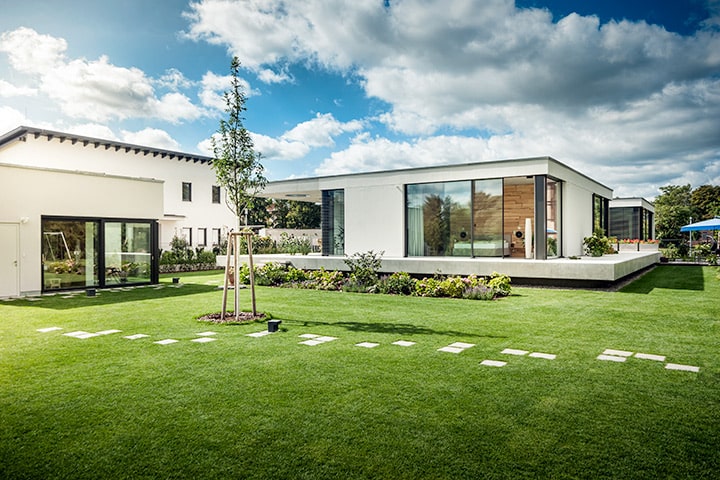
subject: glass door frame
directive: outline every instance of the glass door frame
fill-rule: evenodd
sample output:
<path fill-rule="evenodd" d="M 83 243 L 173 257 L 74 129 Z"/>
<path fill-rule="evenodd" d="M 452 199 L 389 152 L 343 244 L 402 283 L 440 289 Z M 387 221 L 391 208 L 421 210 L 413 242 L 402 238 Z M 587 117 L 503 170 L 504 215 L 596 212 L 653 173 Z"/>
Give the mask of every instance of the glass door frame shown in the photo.
<path fill-rule="evenodd" d="M 105 227 L 106 223 L 127 223 L 146 224 L 150 226 L 150 276 L 149 281 L 141 282 L 131 282 L 123 283 L 122 286 L 145 285 L 159 283 L 159 229 L 157 220 L 133 218 L 116 218 L 69 216 L 41 215 L 41 226 L 47 221 L 86 222 L 93 222 L 98 224 L 97 241 L 97 283 L 93 285 L 77 286 L 66 288 L 47 289 L 45 285 L 45 279 L 44 262 L 40 261 L 42 292 L 65 290 L 80 290 L 90 288 L 102 288 L 119 286 L 115 283 L 108 284 L 105 257 L 106 250 Z M 43 240 L 43 228 L 41 227 L 40 240 L 41 244 Z"/>

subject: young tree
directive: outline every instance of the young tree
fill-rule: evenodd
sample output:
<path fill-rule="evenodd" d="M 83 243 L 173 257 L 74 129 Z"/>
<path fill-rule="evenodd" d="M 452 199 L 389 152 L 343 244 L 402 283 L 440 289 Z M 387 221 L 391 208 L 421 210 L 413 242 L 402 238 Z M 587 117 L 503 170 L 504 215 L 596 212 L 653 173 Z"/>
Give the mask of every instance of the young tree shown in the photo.
<path fill-rule="evenodd" d="M 239 76 L 240 62 L 236 56 L 231 61 L 231 80 L 230 89 L 223 94 L 226 106 L 227 119 L 221 119 L 217 136 L 213 136 L 212 141 L 214 157 L 212 164 L 219 185 L 224 188 L 226 205 L 236 215 L 238 234 L 242 224 L 243 213 L 252 209 L 256 196 L 267 185 L 267 179 L 263 176 L 264 168 L 260 162 L 261 155 L 255 151 L 251 136 L 243 125 L 246 97 Z M 229 256 L 232 249 L 235 260 L 234 272 L 236 281 L 234 291 L 235 317 L 239 318 L 239 307 L 237 277 L 237 240 L 237 236 L 230 235 L 234 247 L 228 246 L 228 258 L 221 316 L 225 317 L 228 285 Z M 248 236 L 248 249 L 250 272 L 252 304 L 252 315 L 256 316 L 251 239 Z"/>
<path fill-rule="evenodd" d="M 224 188 L 226 205 L 236 216 L 238 230 L 241 226 L 244 212 L 253 208 L 256 195 L 263 190 L 267 183 L 267 179 L 263 176 L 264 168 L 261 163 L 261 154 L 255 152 L 252 138 L 243 123 L 243 113 L 246 109 L 246 96 L 239 77 L 240 62 L 236 56 L 231 61 L 231 81 L 230 90 L 223 94 L 226 106 L 227 119 L 221 119 L 217 135 L 212 137 L 212 144 L 214 157 L 212 165 L 217 177 L 218 184 Z"/>

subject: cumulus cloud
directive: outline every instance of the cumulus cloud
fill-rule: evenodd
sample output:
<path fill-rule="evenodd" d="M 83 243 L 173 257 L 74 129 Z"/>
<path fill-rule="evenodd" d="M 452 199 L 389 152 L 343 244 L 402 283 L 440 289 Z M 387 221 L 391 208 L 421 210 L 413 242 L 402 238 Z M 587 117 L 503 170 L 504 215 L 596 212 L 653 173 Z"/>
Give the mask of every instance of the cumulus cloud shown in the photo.
<path fill-rule="evenodd" d="M 600 21 L 598 17 L 573 13 L 556 20 L 547 9 L 517 8 L 512 0 L 469 1 L 463 0 L 392 1 L 388 4 L 342 0 L 231 2 L 224 0 L 203 0 L 190 4 L 188 37 L 224 46 L 257 72 L 297 63 L 354 74 L 369 97 L 382 100 L 390 107 L 375 117 L 393 131 L 416 138 L 399 142 L 359 135 L 349 147 L 328 157 L 317 172 L 323 174 L 498 158 L 552 155 L 613 185 L 623 181 L 651 190 L 654 180 L 683 179 L 691 171 L 708 181 L 717 180 L 716 170 L 720 159 L 720 97 L 718 93 L 720 66 L 720 32 L 717 28 L 718 1 L 710 0 L 706 26 L 691 35 L 681 35 L 642 21 Z M 307 134 L 303 145 L 323 143 L 321 131 L 314 140 Z M 295 134 L 290 130 L 280 140 L 293 143 Z M 471 137 L 454 135 L 453 131 L 472 132 Z"/>
<path fill-rule="evenodd" d="M 0 97 L 6 97 L 29 96 L 33 96 L 37 95 L 37 89 L 29 87 L 19 87 L 1 79 L 0 80 Z"/>
<path fill-rule="evenodd" d="M 186 95 L 177 92 L 160 95 L 155 91 L 154 83 L 174 90 L 188 86 L 188 82 L 179 71 L 170 71 L 157 81 L 150 78 L 140 69 L 114 66 L 105 55 L 96 60 L 70 59 L 66 56 L 67 44 L 64 39 L 40 34 L 31 29 L 23 27 L 0 35 L 0 52 L 6 52 L 11 66 L 19 72 L 32 76 L 38 86 L 38 91 L 57 103 L 63 113 L 69 116 L 96 122 L 127 119 L 132 117 L 160 119 L 175 123 L 198 118 L 208 113 L 192 103 Z"/>
<path fill-rule="evenodd" d="M 179 150 L 179 144 L 166 131 L 153 128 L 146 128 L 136 132 L 121 130 L 122 142 L 138 145 L 146 145 L 158 148 L 175 151 Z"/>
<path fill-rule="evenodd" d="M 25 125 L 27 123 L 25 115 L 13 108 L 6 106 L 0 106 L 0 134 L 3 134 L 12 130 L 21 125 Z"/>
<path fill-rule="evenodd" d="M 331 147 L 335 145 L 335 138 L 346 133 L 361 130 L 362 122 L 356 120 L 348 122 L 340 122 L 330 113 L 322 114 L 318 113 L 313 119 L 300 123 L 277 138 L 254 133 L 253 138 L 255 149 L 263 154 L 265 158 L 275 160 L 292 160 L 301 158 L 308 154 L 312 149 L 324 147 Z"/>

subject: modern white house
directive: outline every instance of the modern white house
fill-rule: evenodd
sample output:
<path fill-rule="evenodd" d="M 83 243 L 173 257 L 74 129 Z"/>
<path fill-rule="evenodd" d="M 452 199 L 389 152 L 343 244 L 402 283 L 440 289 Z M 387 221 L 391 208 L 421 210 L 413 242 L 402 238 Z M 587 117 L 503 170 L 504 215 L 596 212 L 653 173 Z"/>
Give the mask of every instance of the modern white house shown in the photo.
<path fill-rule="evenodd" d="M 157 282 L 159 250 L 168 248 L 173 235 L 184 236 L 192 247 L 206 248 L 219 243 L 236 221 L 226 206 L 208 157 L 28 127 L 20 127 L 0 137 L 0 297 L 32 294 L 60 289 L 98 287 L 122 284 Z"/>
<path fill-rule="evenodd" d="M 573 260 L 583 254 L 583 240 L 599 227 L 607 232 L 612 189 L 550 157 L 528 158 L 289 180 L 270 182 L 261 195 L 268 197 L 318 202 L 322 204 L 322 257 L 289 257 L 284 260 L 302 268 L 319 268 L 344 269 L 344 256 L 370 251 L 383 252 L 383 269 L 387 271 L 404 271 L 414 274 L 471 274 L 488 275 L 495 271 L 519 278 L 541 280 L 566 280 L 572 283 L 613 282 L 657 262 L 658 255 L 594 259 L 590 262 Z"/>

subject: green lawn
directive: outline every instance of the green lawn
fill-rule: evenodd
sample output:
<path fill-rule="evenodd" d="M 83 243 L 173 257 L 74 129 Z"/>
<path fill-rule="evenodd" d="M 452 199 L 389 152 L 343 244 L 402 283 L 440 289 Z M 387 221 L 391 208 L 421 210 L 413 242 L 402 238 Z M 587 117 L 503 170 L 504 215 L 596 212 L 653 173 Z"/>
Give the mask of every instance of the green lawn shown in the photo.
<path fill-rule="evenodd" d="M 31 478 L 338 478 L 418 479 L 465 478 L 717 478 L 720 467 L 720 282 L 717 268 L 661 266 L 619 292 L 516 288 L 512 296 L 494 302 L 258 288 L 257 306 L 283 321 L 281 332 L 258 339 L 245 335 L 265 329 L 265 325 L 220 326 L 197 323 L 195 317 L 220 309 L 219 274 L 181 274 L 183 287 L 145 288 L 121 292 L 100 291 L 98 297 L 44 297 L 39 301 L 0 302 L 0 479 Z M 606 348 L 667 356 L 665 363 L 631 357 L 623 363 L 596 360 Z M 555 360 L 500 354 L 505 347 L 557 355 Z M 61 334 L 79 330 L 93 332 L 118 328 L 123 332 L 79 340 Z M 338 337 L 319 346 L 299 345 L 306 333 Z M 437 351 L 455 341 L 476 345 L 458 354 Z M 666 362 L 700 367 L 699 373 L 665 370 Z M 217 331 L 214 343 L 194 343 L 198 332 Z M 479 365 L 485 359 L 507 361 L 503 368 Z M 417 342 L 411 348 L 392 345 L 396 339 Z M 152 343 L 169 337 L 180 341 L 169 346 Z M 356 347 L 360 341 L 381 344 L 371 349 Z M 134 341 L 122 338 L 137 333 L 150 335 Z M 38 328 L 61 327 L 61 331 L 39 333 Z"/>

